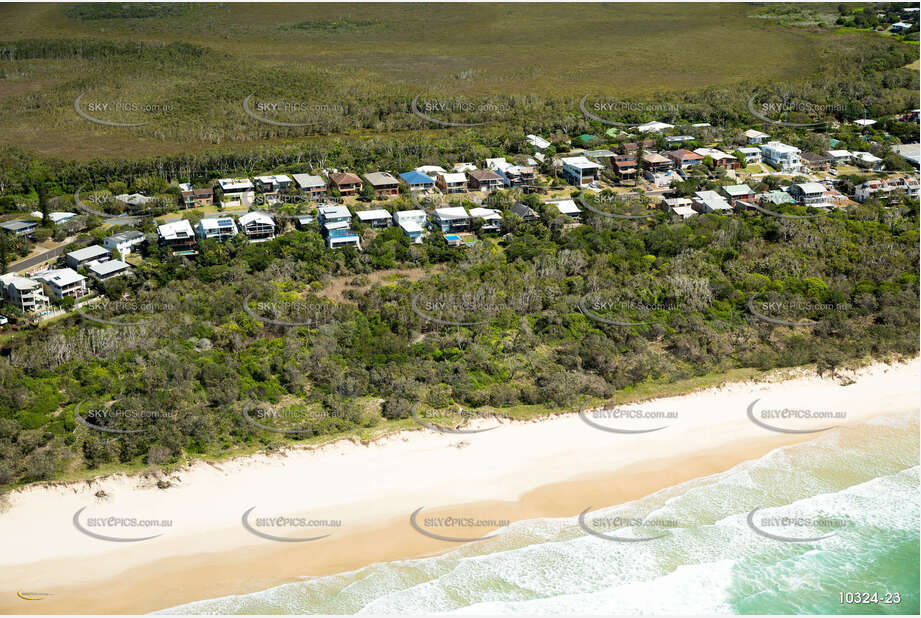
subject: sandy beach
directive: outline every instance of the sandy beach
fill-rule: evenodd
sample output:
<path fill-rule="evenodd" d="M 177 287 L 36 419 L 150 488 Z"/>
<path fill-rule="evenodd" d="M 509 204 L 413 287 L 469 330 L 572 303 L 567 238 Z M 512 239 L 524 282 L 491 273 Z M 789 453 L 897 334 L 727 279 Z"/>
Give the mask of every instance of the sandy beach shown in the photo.
<path fill-rule="evenodd" d="M 470 428 L 491 430 L 455 435 L 429 430 L 404 432 L 364 446 L 345 440 L 314 450 L 290 450 L 280 455 L 258 455 L 215 464 L 200 462 L 169 475 L 170 487 L 158 489 L 156 477 L 115 475 L 89 482 L 31 486 L 6 495 L 0 505 L 0 613 L 145 613 L 201 599 L 256 591 L 301 578 L 351 570 L 374 562 L 430 555 L 458 546 L 459 541 L 437 540 L 436 535 L 474 539 L 497 528 L 489 522 L 540 517 L 571 517 L 585 510 L 625 502 L 686 480 L 719 472 L 787 444 L 816 437 L 816 433 L 795 433 L 857 423 L 879 415 L 919 412 L 921 360 L 902 364 L 877 364 L 847 375 L 854 382 L 809 376 L 781 382 L 737 383 L 682 396 L 622 406 L 636 418 L 586 411 L 530 422 L 476 421 Z M 473 518 L 483 525 L 437 526 L 436 517 Z M 112 518 L 157 520 L 158 526 L 112 525 Z M 281 516 L 310 525 L 261 525 L 259 519 Z M 832 413 L 825 418 L 800 419 L 804 411 Z M 410 523 L 410 515 L 420 509 L 415 521 L 421 532 Z M 293 542 L 289 540 L 323 536 L 320 540 Z M 109 524 L 94 527 L 97 518 Z"/>

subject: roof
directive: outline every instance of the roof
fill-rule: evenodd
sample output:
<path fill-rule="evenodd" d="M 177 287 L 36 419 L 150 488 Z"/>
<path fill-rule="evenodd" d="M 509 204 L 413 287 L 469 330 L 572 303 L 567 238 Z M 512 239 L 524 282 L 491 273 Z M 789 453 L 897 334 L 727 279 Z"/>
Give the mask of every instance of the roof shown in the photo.
<path fill-rule="evenodd" d="M 33 221 L 15 220 L 0 223 L 0 228 L 6 229 L 13 232 L 26 229 L 38 227 L 38 222 Z"/>
<path fill-rule="evenodd" d="M 465 183 L 467 179 L 463 173 L 446 173 L 440 174 L 445 183 L 453 184 L 454 183 Z"/>
<path fill-rule="evenodd" d="M 822 154 L 810 152 L 802 152 L 800 156 L 803 159 L 810 162 L 814 162 L 829 161 L 830 157 Z"/>
<path fill-rule="evenodd" d="M 823 185 L 818 183 L 812 182 L 808 182 L 795 185 L 804 193 L 810 194 L 815 193 L 823 193 L 827 191 L 827 188 Z"/>
<path fill-rule="evenodd" d="M 110 255 L 110 251 L 99 245 L 93 245 L 67 253 L 67 257 L 71 258 L 77 261 L 84 261 L 98 257 Z"/>
<path fill-rule="evenodd" d="M 16 289 L 22 291 L 28 291 L 40 287 L 40 283 L 18 275 L 10 273 L 11 274 L 0 275 L 0 282 L 7 286 L 11 285 Z"/>
<path fill-rule="evenodd" d="M 841 158 L 848 157 L 852 156 L 850 151 L 844 150 L 830 150 L 826 152 L 830 156 L 834 158 Z"/>
<path fill-rule="evenodd" d="M 226 179 L 219 179 L 217 182 L 223 191 L 236 191 L 249 189 L 253 189 L 253 183 L 247 178 L 228 178 Z"/>
<path fill-rule="evenodd" d="M 251 211 L 239 217 L 239 222 L 242 226 L 246 226 L 252 223 L 257 223 L 265 225 L 275 226 L 273 219 L 268 214 L 257 211 Z"/>
<path fill-rule="evenodd" d="M 357 175 L 345 172 L 337 172 L 329 175 L 330 181 L 336 184 L 361 184 L 361 179 Z"/>
<path fill-rule="evenodd" d="M 155 197 L 149 197 L 139 193 L 132 194 L 120 194 L 115 196 L 115 200 L 132 205 L 143 205 L 155 201 Z"/>
<path fill-rule="evenodd" d="M 326 181 L 321 176 L 305 174 L 294 174 L 293 178 L 300 188 L 304 189 L 320 187 L 325 188 L 326 186 Z"/>
<path fill-rule="evenodd" d="M 690 206 L 693 202 L 688 198 L 666 198 L 662 200 L 665 204 L 671 207 L 682 206 Z"/>
<path fill-rule="evenodd" d="M 554 204 L 561 214 L 578 214 L 582 212 L 576 205 L 574 200 L 570 199 L 563 199 L 559 200 L 551 200 L 546 203 L 549 204 Z"/>
<path fill-rule="evenodd" d="M 467 211 L 462 207 L 448 207 L 444 208 L 436 208 L 434 212 L 436 217 L 443 220 L 469 218 Z"/>
<path fill-rule="evenodd" d="M 182 219 L 164 224 L 158 226 L 157 231 L 161 238 L 169 240 L 170 239 L 187 238 L 193 236 L 193 231 L 191 225 L 188 220 Z"/>
<path fill-rule="evenodd" d="M 591 161 L 584 156 L 578 156 L 576 157 L 566 157 L 562 158 L 562 163 L 581 170 L 586 169 L 604 169 L 600 164 Z"/>
<path fill-rule="evenodd" d="M 796 153 L 800 152 L 800 149 L 793 146 L 776 141 L 771 141 L 766 144 L 762 145 L 762 149 L 769 149 L 778 152 Z"/>
<path fill-rule="evenodd" d="M 481 218 L 487 220 L 501 220 L 501 216 L 497 210 L 486 208 L 477 207 L 470 210 L 470 216 L 476 218 Z"/>
<path fill-rule="evenodd" d="M 400 178 L 405 182 L 410 185 L 426 184 L 433 185 L 434 183 L 434 179 L 418 171 L 410 171 L 408 172 L 404 172 L 400 174 Z"/>
<path fill-rule="evenodd" d="M 372 210 L 356 211 L 355 216 L 361 221 L 367 221 L 384 219 L 389 220 L 391 219 L 391 213 L 384 209 L 370 209 Z"/>
<path fill-rule="evenodd" d="M 398 184 L 399 181 L 393 175 L 388 172 L 370 172 L 365 174 L 365 177 L 372 186 Z"/>
<path fill-rule="evenodd" d="M 53 284 L 59 287 L 65 287 L 85 280 L 87 278 L 70 268 L 56 269 L 50 270 L 35 276 L 35 279 Z"/>
<path fill-rule="evenodd" d="M 106 275 L 125 270 L 130 269 L 130 265 L 120 260 L 109 260 L 105 262 L 97 262 L 88 266 L 89 271 L 96 275 Z"/>
<path fill-rule="evenodd" d="M 855 124 L 862 126 L 870 126 L 874 124 L 876 124 L 877 120 L 867 119 L 859 119 L 854 121 L 854 125 Z"/>
<path fill-rule="evenodd" d="M 748 138 L 754 139 L 761 138 L 761 139 L 769 137 L 769 135 L 760 131 L 753 129 L 749 129 L 744 132 L 743 135 Z"/>
<path fill-rule="evenodd" d="M 685 217 L 697 214 L 697 212 L 690 206 L 670 206 L 671 210 L 676 214 Z"/>
<path fill-rule="evenodd" d="M 516 214 L 523 217 L 536 217 L 537 215 L 536 211 L 525 204 L 521 202 L 517 202 L 512 205 L 510 209 Z"/>
<path fill-rule="evenodd" d="M 736 185 L 724 186 L 723 189 L 726 193 L 733 197 L 737 196 L 746 195 L 750 195 L 754 193 L 752 189 L 746 184 L 740 184 Z"/>
<path fill-rule="evenodd" d="M 760 154 L 760 149 L 756 147 L 741 147 L 736 150 L 746 155 L 751 154 Z"/>
<path fill-rule="evenodd" d="M 145 234 L 137 230 L 128 230 L 110 236 L 105 239 L 115 243 L 120 243 L 135 240 L 140 240 L 145 238 Z"/>
<path fill-rule="evenodd" d="M 702 159 L 705 157 L 694 152 L 689 151 L 685 149 L 678 149 L 680 150 L 670 151 L 668 154 L 672 157 L 681 160 L 695 160 Z"/>
<path fill-rule="evenodd" d="M 636 127 L 638 131 L 643 132 L 659 131 L 670 128 L 674 128 L 674 125 L 669 124 L 656 121 L 651 122 L 639 125 Z"/>
<path fill-rule="evenodd" d="M 255 180 L 263 184 L 276 183 L 280 183 L 284 182 L 291 183 L 291 178 L 286 175 L 282 174 L 280 175 L 275 175 L 259 176 L 255 177 Z"/>
<path fill-rule="evenodd" d="M 695 153 L 704 157 L 709 156 L 715 160 L 731 159 L 735 157 L 720 150 L 712 148 L 699 148 L 694 150 L 694 154 Z"/>
<path fill-rule="evenodd" d="M 855 151 L 851 153 L 853 157 L 857 158 L 866 163 L 875 163 L 883 160 L 869 152 Z"/>
<path fill-rule="evenodd" d="M 921 158 L 921 144 L 916 143 L 912 144 L 898 144 L 892 146 L 892 150 L 904 158 L 917 164 Z"/>
<path fill-rule="evenodd" d="M 528 134 L 526 137 L 529 143 L 539 149 L 544 149 L 548 148 L 551 144 L 549 141 L 537 135 L 532 134 Z"/>
<path fill-rule="evenodd" d="M 699 201 L 704 203 L 713 210 L 731 210 L 732 207 L 728 204 L 722 196 L 711 190 L 699 191 L 695 193 L 695 195 Z"/>
<path fill-rule="evenodd" d="M 425 174 L 434 174 L 445 173 L 446 171 L 443 167 L 435 165 L 422 165 L 424 166 L 417 167 L 414 171 Z"/>
<path fill-rule="evenodd" d="M 323 224 L 324 228 L 328 230 L 339 229 L 346 229 L 350 227 L 351 223 L 350 221 L 338 221 L 334 222 L 327 222 Z"/>
<path fill-rule="evenodd" d="M 666 136 L 665 138 L 666 142 L 675 142 L 688 141 L 692 141 L 697 138 L 693 136 L 687 135 L 681 135 L 677 136 Z"/>
<path fill-rule="evenodd" d="M 473 178 L 479 181 L 490 180 L 500 180 L 503 178 L 498 174 L 491 170 L 484 170 L 477 169 L 468 171 L 468 174 Z"/>
<path fill-rule="evenodd" d="M 411 220 L 407 220 L 401 221 L 399 223 L 400 228 L 409 233 L 420 233 L 424 230 L 419 223 L 415 221 Z"/>
<path fill-rule="evenodd" d="M 232 217 L 228 216 L 213 216 L 203 218 L 199 221 L 199 225 L 202 229 L 209 230 L 215 230 L 230 229 L 236 232 L 236 225 Z"/>
<path fill-rule="evenodd" d="M 661 163 L 668 163 L 670 162 L 668 158 L 664 156 L 657 153 L 645 152 L 643 155 L 643 160 L 648 163 L 654 164 Z"/>
<path fill-rule="evenodd" d="M 344 217 L 351 218 L 352 216 L 347 207 L 339 205 L 327 205 L 319 207 L 318 214 L 326 218 L 337 218 Z"/>
<path fill-rule="evenodd" d="M 427 217 L 427 213 L 425 211 L 417 209 L 412 210 L 398 211 L 393 214 L 395 219 L 401 221 L 403 220 L 420 218 L 424 219 Z"/>
<path fill-rule="evenodd" d="M 763 194 L 761 196 L 762 201 L 766 201 L 777 205 L 789 203 L 793 203 L 794 201 L 792 197 L 788 193 L 781 190 L 774 190 Z"/>
<path fill-rule="evenodd" d="M 608 149 L 601 149 L 597 150 L 588 151 L 584 153 L 586 157 L 595 158 L 607 158 L 616 156 L 617 154 Z"/>
<path fill-rule="evenodd" d="M 213 191 L 210 187 L 208 188 L 200 188 L 196 189 L 190 188 L 182 191 L 181 195 L 185 197 L 192 196 L 209 196 L 213 195 Z"/>

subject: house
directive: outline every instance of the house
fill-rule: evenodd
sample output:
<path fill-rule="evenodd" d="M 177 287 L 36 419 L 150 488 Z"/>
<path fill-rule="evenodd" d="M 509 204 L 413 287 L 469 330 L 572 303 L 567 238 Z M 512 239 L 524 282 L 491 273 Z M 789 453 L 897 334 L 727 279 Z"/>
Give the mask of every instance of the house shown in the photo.
<path fill-rule="evenodd" d="M 29 221 L 19 219 L 21 220 L 13 220 L 2 223 L 0 223 L 0 227 L 4 232 L 14 234 L 18 236 L 31 236 L 34 231 L 38 228 L 39 222 L 37 221 Z"/>
<path fill-rule="evenodd" d="M 410 240 L 413 244 L 421 244 L 423 241 L 423 230 L 426 223 L 427 216 L 425 212 L 421 210 L 408 210 L 406 211 L 398 211 L 393 214 L 393 220 Z"/>
<path fill-rule="evenodd" d="M 830 150 L 825 153 L 829 156 L 834 165 L 838 165 L 845 164 L 850 162 L 852 157 L 852 152 L 845 150 Z"/>
<path fill-rule="evenodd" d="M 617 156 L 614 152 L 608 149 L 599 149 L 584 152 L 583 155 L 590 160 L 598 162 L 608 167 L 612 167 L 611 162 L 612 159 Z"/>
<path fill-rule="evenodd" d="M 69 268 L 64 268 L 44 271 L 33 276 L 33 279 L 40 281 L 46 285 L 50 291 L 53 297 L 59 300 L 67 296 L 75 298 L 79 298 L 86 295 L 88 291 L 86 284 L 86 277 Z"/>
<path fill-rule="evenodd" d="M 435 188 L 435 180 L 429 176 L 420 172 L 413 171 L 401 173 L 400 176 L 401 180 L 406 184 L 410 192 L 422 192 L 431 190 Z"/>
<path fill-rule="evenodd" d="M 384 209 L 371 209 L 373 210 L 356 211 L 355 215 L 361 223 L 366 224 L 375 229 L 385 229 L 391 226 L 392 216 L 390 212 Z"/>
<path fill-rule="evenodd" d="M 137 247 L 145 242 L 146 238 L 143 232 L 135 230 L 129 230 L 106 237 L 103 241 L 103 246 L 111 252 L 117 251 L 119 255 L 123 257 L 127 256 Z"/>
<path fill-rule="evenodd" d="M 469 180 L 468 186 L 471 191 L 475 190 L 484 191 L 490 191 L 505 184 L 502 176 L 491 170 L 486 169 L 482 170 L 477 169 L 468 172 Z"/>
<path fill-rule="evenodd" d="M 484 231 L 495 232 L 501 229 L 502 218 L 499 212 L 493 209 L 477 207 L 470 210 L 470 216 L 474 219 L 482 219 L 484 223 L 481 229 Z"/>
<path fill-rule="evenodd" d="M 363 184 L 361 180 L 357 175 L 351 173 L 337 172 L 329 175 L 330 184 L 343 196 L 354 195 L 361 191 Z"/>
<path fill-rule="evenodd" d="M 156 198 L 143 195 L 139 193 L 132 194 L 120 194 L 113 197 L 120 204 L 134 208 L 144 207 L 156 201 Z"/>
<path fill-rule="evenodd" d="M 746 139 L 748 144 L 753 145 L 760 145 L 763 141 L 765 139 L 769 138 L 769 135 L 760 131 L 753 129 L 749 129 L 744 132 L 743 135 Z"/>
<path fill-rule="evenodd" d="M 353 246 L 360 250 L 360 238 L 351 228 L 352 215 L 345 206 L 328 205 L 318 208 L 318 221 L 329 248 L 335 248 L 343 246 Z"/>
<path fill-rule="evenodd" d="M 0 297 L 24 313 L 42 312 L 49 307 L 50 300 L 45 294 L 41 283 L 15 274 L 1 274 L 0 279 Z"/>
<path fill-rule="evenodd" d="M 374 190 L 377 197 L 395 195 L 399 195 L 399 180 L 388 172 L 371 172 L 365 174 L 365 177 Z"/>
<path fill-rule="evenodd" d="M 684 170 L 692 166 L 701 164 L 704 157 L 700 155 L 685 149 L 681 149 L 673 151 L 669 151 L 667 155 L 678 169 Z"/>
<path fill-rule="evenodd" d="M 536 170 L 532 167 L 514 165 L 510 163 L 503 158 L 494 158 L 485 160 L 487 170 L 493 171 L 501 177 L 504 186 L 509 187 L 513 187 L 532 184 L 536 177 Z"/>
<path fill-rule="evenodd" d="M 681 135 L 677 136 L 665 136 L 666 145 L 670 147 L 679 145 L 686 142 L 690 142 L 696 139 L 694 136 L 686 135 Z"/>
<path fill-rule="evenodd" d="M 772 141 L 761 146 L 762 157 L 764 161 L 785 172 L 798 172 L 801 168 L 800 157 L 799 159 L 800 149 L 777 141 Z"/>
<path fill-rule="evenodd" d="M 431 177 L 437 177 L 437 175 L 446 173 L 446 171 L 443 167 L 434 165 L 424 165 L 416 168 L 415 169 L 416 172 L 427 175 Z"/>
<path fill-rule="evenodd" d="M 728 169 L 736 169 L 741 167 L 741 162 L 734 156 L 714 148 L 698 148 L 693 151 L 694 153 L 699 155 L 704 158 L 709 156 L 713 160 L 716 167 L 720 167 Z"/>
<path fill-rule="evenodd" d="M 511 206 L 510 210 L 514 213 L 521 217 L 524 222 L 532 222 L 539 219 L 538 213 L 533 209 L 521 202 L 516 202 Z"/>
<path fill-rule="evenodd" d="M 471 223 L 470 217 L 466 210 L 462 207 L 447 207 L 443 208 L 435 208 L 432 223 L 444 233 L 455 232 L 464 232 L 469 231 Z"/>
<path fill-rule="evenodd" d="M 76 213 L 59 211 L 48 212 L 48 217 L 51 222 L 56 225 L 64 222 L 76 216 Z M 33 211 L 30 216 L 41 220 L 43 216 L 40 211 Z"/>
<path fill-rule="evenodd" d="M 697 214 L 697 211 L 694 210 L 692 206 L 693 203 L 691 199 L 685 198 L 667 198 L 662 200 L 660 206 L 667 212 L 684 219 Z"/>
<path fill-rule="evenodd" d="M 614 171 L 621 180 L 635 180 L 638 168 L 637 160 L 635 155 L 618 155 L 614 157 L 613 162 Z"/>
<path fill-rule="evenodd" d="M 551 143 L 547 140 L 537 135 L 532 134 L 528 134 L 526 137 L 527 141 L 538 150 L 543 150 L 550 147 Z"/>
<path fill-rule="evenodd" d="M 640 143 L 630 142 L 632 143 L 626 143 L 622 146 L 625 154 L 632 154 L 637 152 L 640 148 Z M 644 151 L 655 147 L 655 140 L 645 140 L 641 142 L 641 144 Z"/>
<path fill-rule="evenodd" d="M 880 171 L 884 169 L 884 165 L 882 159 L 868 152 L 855 151 L 851 153 L 854 161 L 859 167 L 875 171 Z"/>
<path fill-rule="evenodd" d="M 248 178 L 228 178 L 224 179 L 219 179 L 217 183 L 222 192 L 222 201 L 227 205 L 242 205 L 249 206 L 253 204 L 255 198 L 254 185 Z"/>
<path fill-rule="evenodd" d="M 709 190 L 707 191 L 697 191 L 692 201 L 692 207 L 696 212 L 726 214 L 732 212 L 732 207 L 724 198 L 714 191 Z"/>
<path fill-rule="evenodd" d="M 93 262 L 87 265 L 87 269 L 90 274 L 99 281 L 104 281 L 128 273 L 131 268 L 129 264 L 120 260 L 109 260 L 104 262 Z"/>
<path fill-rule="evenodd" d="M 466 193 L 467 189 L 467 176 L 463 173 L 449 173 L 445 172 L 438 175 L 436 181 L 436 185 L 444 194 Z"/>
<path fill-rule="evenodd" d="M 561 159 L 563 173 L 569 182 L 579 187 L 593 183 L 597 181 L 603 168 L 600 164 L 591 161 L 582 155 L 575 157 L 565 157 Z"/>
<path fill-rule="evenodd" d="M 892 24 L 890 30 L 894 33 L 896 33 L 909 30 L 912 26 L 912 24 L 907 22 L 900 21 Z"/>
<path fill-rule="evenodd" d="M 832 162 L 832 158 L 826 155 L 810 152 L 801 152 L 800 158 L 803 165 L 810 170 L 817 171 L 828 170 Z"/>
<path fill-rule="evenodd" d="M 898 144 L 891 147 L 893 152 L 900 156 L 914 167 L 917 168 L 921 167 L 921 144 L 915 143 L 913 144 Z"/>
<path fill-rule="evenodd" d="M 901 177 L 881 180 L 871 180 L 863 183 L 855 188 L 855 198 L 858 202 L 862 202 L 871 197 L 880 194 L 880 197 L 887 198 L 892 193 L 896 191 L 904 191 L 907 196 L 917 200 L 919 193 L 919 181 L 911 177 Z"/>
<path fill-rule="evenodd" d="M 787 204 L 794 204 L 795 202 L 794 198 L 787 192 L 780 190 L 773 190 L 760 195 L 760 201 L 762 205 L 772 205 L 777 206 Z"/>
<path fill-rule="evenodd" d="M 327 183 L 321 176 L 305 174 L 293 174 L 293 179 L 299 189 L 308 195 L 311 200 L 317 200 L 325 196 L 327 191 Z"/>
<path fill-rule="evenodd" d="M 581 215 L 581 210 L 576 205 L 574 200 L 570 199 L 559 199 L 557 200 L 549 200 L 544 204 L 553 205 L 562 214 L 567 216 L 577 221 Z"/>
<path fill-rule="evenodd" d="M 257 189 L 264 193 L 276 193 L 283 192 L 291 188 L 292 184 L 292 179 L 288 176 L 283 174 L 281 175 L 276 175 L 258 176 L 254 178 Z"/>
<path fill-rule="evenodd" d="M 761 152 L 759 148 L 751 147 L 742 147 L 737 149 L 737 152 L 743 156 L 745 165 L 759 164 L 762 160 Z"/>
<path fill-rule="evenodd" d="M 196 236 L 201 240 L 210 239 L 221 241 L 225 241 L 231 238 L 237 234 L 238 230 L 233 218 L 227 215 L 221 216 L 211 216 L 202 218 L 197 224 L 195 228 Z"/>
<path fill-rule="evenodd" d="M 750 201 L 754 199 L 756 193 L 746 184 L 740 184 L 721 187 L 723 191 L 729 199 L 730 203 L 735 207 L 737 201 Z"/>
<path fill-rule="evenodd" d="M 299 229 L 304 229 L 311 225 L 315 220 L 314 216 L 309 214 L 303 214 L 295 216 L 295 226 Z"/>
<path fill-rule="evenodd" d="M 179 254 L 194 253 L 196 242 L 194 232 L 191 225 L 188 220 L 181 219 L 158 226 L 157 231 L 160 245 L 173 251 L 174 254 Z"/>
<path fill-rule="evenodd" d="M 238 218 L 240 229 L 250 242 L 262 242 L 269 241 L 275 238 L 275 230 L 276 226 L 274 220 L 267 214 L 263 212 L 254 211 L 244 214 Z"/>
<path fill-rule="evenodd" d="M 669 124 L 661 122 L 654 121 L 636 126 L 637 131 L 645 133 L 648 132 L 656 132 L 660 133 L 664 130 L 674 128 L 674 125 Z"/>
<path fill-rule="evenodd" d="M 789 193 L 800 205 L 817 205 L 826 203 L 825 195 L 828 190 L 825 185 L 814 182 L 809 182 L 792 185 L 789 189 Z"/>
<path fill-rule="evenodd" d="M 182 208 L 195 208 L 211 206 L 213 203 L 213 188 L 207 188 L 195 189 L 190 187 L 180 192 L 179 203 Z"/>
<path fill-rule="evenodd" d="M 854 124 L 860 126 L 864 128 L 874 125 L 877 121 L 872 119 L 868 119 L 864 118 L 865 119 L 859 119 L 854 121 Z"/>
<path fill-rule="evenodd" d="M 455 163 L 452 168 L 452 172 L 457 173 L 463 173 L 477 169 L 473 163 L 467 162 L 461 162 Z"/>
<path fill-rule="evenodd" d="M 68 266 L 75 269 L 88 262 L 103 259 L 109 259 L 111 256 L 111 251 L 99 245 L 92 245 L 81 249 L 70 252 L 65 255 L 65 261 Z"/>
<path fill-rule="evenodd" d="M 652 152 L 644 152 L 642 159 L 644 169 L 654 172 L 662 172 L 670 170 L 673 164 L 671 159 L 658 153 Z"/>
<path fill-rule="evenodd" d="M 660 188 L 665 188 L 670 186 L 674 182 L 683 180 L 681 173 L 673 170 L 658 172 L 650 170 L 646 170 L 643 177 L 655 187 Z"/>

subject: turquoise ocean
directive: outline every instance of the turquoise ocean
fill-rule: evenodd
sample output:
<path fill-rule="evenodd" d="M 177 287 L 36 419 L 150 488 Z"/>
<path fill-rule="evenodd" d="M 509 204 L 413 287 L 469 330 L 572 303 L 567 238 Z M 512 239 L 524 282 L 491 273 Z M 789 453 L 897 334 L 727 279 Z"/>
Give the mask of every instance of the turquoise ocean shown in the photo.
<path fill-rule="evenodd" d="M 674 522 L 663 538 L 645 542 L 615 542 L 596 537 L 581 529 L 576 517 L 532 519 L 513 523 L 491 539 L 463 545 L 439 556 L 375 564 L 349 573 L 312 578 L 258 592 L 190 603 L 161 612 L 189 614 L 399 614 L 403 613 L 512 614 L 908 614 L 919 614 L 919 425 L 917 415 L 906 417 L 879 417 L 866 423 L 824 433 L 806 442 L 782 448 L 721 473 L 682 483 L 633 502 L 606 509 L 596 504 L 589 518 L 624 516 Z M 834 535 L 819 541 L 801 543 L 778 541 L 755 533 L 747 523 L 748 514 L 757 507 L 759 516 L 822 518 L 847 523 L 836 528 L 808 530 L 779 524 L 769 532 L 790 537 Z M 880 604 L 842 604 L 841 593 L 878 593 Z M 604 534 L 651 536 L 647 531 L 607 529 Z M 882 604 L 886 593 L 899 593 L 899 604 Z"/>

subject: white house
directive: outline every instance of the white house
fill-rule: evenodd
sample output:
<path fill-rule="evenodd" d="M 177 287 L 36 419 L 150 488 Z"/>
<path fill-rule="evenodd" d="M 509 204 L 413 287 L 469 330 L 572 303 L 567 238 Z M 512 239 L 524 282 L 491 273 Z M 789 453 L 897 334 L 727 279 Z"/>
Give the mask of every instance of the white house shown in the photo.
<path fill-rule="evenodd" d="M 799 203 L 803 205 L 816 205 L 823 204 L 827 201 L 826 196 L 828 190 L 826 186 L 822 184 L 814 182 L 807 182 L 790 186 L 789 193 Z"/>
<path fill-rule="evenodd" d="M 538 150 L 543 150 L 549 147 L 551 144 L 549 141 L 537 135 L 532 134 L 528 134 L 526 137 L 527 141 Z"/>
<path fill-rule="evenodd" d="M 45 271 L 35 275 L 33 278 L 46 284 L 54 297 L 60 300 L 66 296 L 70 296 L 74 298 L 80 298 L 88 293 L 86 285 L 86 278 L 70 268 L 64 268 Z"/>
<path fill-rule="evenodd" d="M 275 222 L 267 213 L 255 212 L 249 212 L 239 217 L 239 223 L 241 231 L 245 234 L 250 242 L 263 242 L 271 240 L 275 238 Z"/>
<path fill-rule="evenodd" d="M 259 190 L 266 194 L 284 191 L 290 188 L 292 184 L 292 180 L 288 175 L 281 174 L 275 175 L 259 176 L 255 177 L 256 185 Z"/>
<path fill-rule="evenodd" d="M 135 230 L 129 230 L 106 237 L 103 241 L 103 246 L 111 252 L 117 251 L 123 257 L 128 255 L 138 246 L 145 242 L 145 236 L 142 232 Z"/>
<path fill-rule="evenodd" d="M 635 128 L 640 132 L 661 132 L 666 129 L 674 128 L 674 125 L 666 123 L 655 121 L 639 125 Z"/>
<path fill-rule="evenodd" d="M 738 152 L 744 156 L 744 163 L 747 165 L 756 164 L 760 163 L 762 159 L 761 150 L 755 147 L 742 147 L 737 149 Z"/>
<path fill-rule="evenodd" d="M 221 241 L 225 241 L 235 236 L 238 232 L 237 227 L 232 217 L 227 215 L 221 216 L 213 216 L 202 218 L 197 224 L 195 228 L 196 236 L 201 239 L 211 239 Z"/>
<path fill-rule="evenodd" d="M 94 260 L 107 259 L 111 256 L 111 252 L 107 249 L 98 245 L 93 245 L 81 249 L 67 253 L 65 257 L 66 265 L 72 268 L 77 268 L 83 264 Z"/>
<path fill-rule="evenodd" d="M 603 166 L 590 160 L 583 156 L 565 157 L 561 159 L 563 174 L 570 182 L 580 187 L 594 182 L 598 179 Z"/>
<path fill-rule="evenodd" d="M 435 165 L 422 165 L 424 166 L 417 167 L 414 171 L 431 177 L 435 177 L 439 174 L 444 174 L 448 172 L 442 167 Z"/>
<path fill-rule="evenodd" d="M 392 215 L 386 209 L 370 209 L 372 210 L 356 211 L 355 215 L 359 221 L 376 229 L 381 229 L 390 227 L 392 219 Z"/>
<path fill-rule="evenodd" d="M 98 281 L 103 281 L 128 273 L 131 268 L 129 264 L 120 260 L 109 260 L 104 262 L 95 262 L 88 264 L 87 269 Z"/>
<path fill-rule="evenodd" d="M 692 206 L 693 203 L 691 199 L 687 198 L 667 198 L 662 201 L 666 210 L 672 214 L 683 218 L 687 218 L 696 215 L 697 213 Z"/>
<path fill-rule="evenodd" d="M 186 252 L 193 251 L 196 244 L 195 235 L 191 225 L 188 220 L 182 219 L 160 225 L 157 229 L 159 241 L 161 245 L 170 249 L 174 252 Z"/>
<path fill-rule="evenodd" d="M 76 213 L 60 211 L 48 212 L 49 221 L 56 225 L 64 222 L 76 216 Z M 43 216 L 40 211 L 33 211 L 30 216 L 41 220 Z"/>
<path fill-rule="evenodd" d="M 248 206 L 253 204 L 255 196 L 254 187 L 253 183 L 247 178 L 227 178 L 217 180 L 218 185 L 223 193 L 222 201 L 227 205 L 243 205 Z"/>
<path fill-rule="evenodd" d="M 545 203 L 555 206 L 560 213 L 578 221 L 581 215 L 581 210 L 576 205 L 574 200 L 570 199 L 559 199 L 555 200 L 549 200 Z"/>
<path fill-rule="evenodd" d="M 464 207 L 455 207 L 435 208 L 432 221 L 433 226 L 437 226 L 443 233 L 464 232 L 469 231 L 471 220 L 469 215 Z"/>
<path fill-rule="evenodd" d="M 858 166 L 875 171 L 879 171 L 883 170 L 884 166 L 882 159 L 868 152 L 859 151 L 855 151 L 851 153 L 854 161 Z"/>
<path fill-rule="evenodd" d="M 852 153 L 847 150 L 837 150 L 830 150 L 825 153 L 833 159 L 835 165 L 845 164 L 849 162 L 852 157 Z"/>
<path fill-rule="evenodd" d="M 763 160 L 780 169 L 786 172 L 798 172 L 801 168 L 800 155 L 801 149 L 776 141 L 772 141 L 761 146 Z"/>
<path fill-rule="evenodd" d="M 760 131 L 753 129 L 748 129 L 743 134 L 746 139 L 748 144 L 753 145 L 757 145 L 761 144 L 763 140 L 769 137 L 769 135 Z"/>
<path fill-rule="evenodd" d="M 50 300 L 44 293 L 42 283 L 14 274 L 10 273 L 0 275 L 0 295 L 4 300 L 25 313 L 41 312 L 48 308 Z"/>
<path fill-rule="evenodd" d="M 425 225 L 427 216 L 424 210 L 408 210 L 406 211 L 398 211 L 393 214 L 393 220 L 413 243 L 420 244 L 423 242 L 423 229 Z"/>
<path fill-rule="evenodd" d="M 497 231 L 501 229 L 502 218 L 500 213 L 496 210 L 487 208 L 478 207 L 470 209 L 470 216 L 475 219 L 482 219 L 484 223 L 481 229 L 484 231 Z"/>
<path fill-rule="evenodd" d="M 706 191 L 697 191 L 693 200 L 693 207 L 696 211 L 706 213 L 714 213 L 724 214 L 732 212 L 732 207 L 724 198 L 714 191 L 710 190 Z"/>

